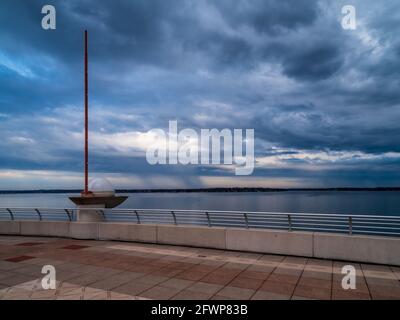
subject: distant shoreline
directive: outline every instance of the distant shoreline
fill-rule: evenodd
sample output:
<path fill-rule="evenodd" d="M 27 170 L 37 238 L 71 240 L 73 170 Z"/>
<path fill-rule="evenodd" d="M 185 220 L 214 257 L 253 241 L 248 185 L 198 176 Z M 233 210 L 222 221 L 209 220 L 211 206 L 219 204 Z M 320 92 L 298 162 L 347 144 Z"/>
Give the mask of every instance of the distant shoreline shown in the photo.
<path fill-rule="evenodd" d="M 342 192 L 351 191 L 400 191 L 400 187 L 389 187 L 367 188 L 351 188 L 341 187 L 339 188 L 208 188 L 186 189 L 117 189 L 115 193 L 194 193 L 201 192 L 205 193 L 228 192 L 277 192 L 300 191 L 344 191 Z M 0 194 L 53 194 L 76 193 L 80 193 L 82 189 L 58 189 L 50 190 L 46 189 L 44 190 L 0 190 Z"/>

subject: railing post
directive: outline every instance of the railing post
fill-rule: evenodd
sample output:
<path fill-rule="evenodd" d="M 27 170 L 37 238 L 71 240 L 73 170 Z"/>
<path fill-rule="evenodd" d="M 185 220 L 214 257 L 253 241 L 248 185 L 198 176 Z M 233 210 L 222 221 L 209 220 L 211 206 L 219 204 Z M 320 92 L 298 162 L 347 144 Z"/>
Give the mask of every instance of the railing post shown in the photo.
<path fill-rule="evenodd" d="M 11 219 L 12 220 L 14 220 L 14 216 L 12 212 L 9 208 L 5 209 L 9 212 Z"/>
<path fill-rule="evenodd" d="M 42 220 L 42 216 L 39 210 L 37 209 L 34 210 L 38 213 L 39 219 L 41 222 Z"/>
<path fill-rule="evenodd" d="M 104 211 L 105 210 L 99 210 L 104 220 L 105 221 L 106 221 L 106 217 Z"/>
<path fill-rule="evenodd" d="M 205 212 L 207 218 L 208 226 L 209 227 L 211 227 L 211 220 L 208 212 Z"/>
<path fill-rule="evenodd" d="M 352 231 L 353 228 L 352 223 L 352 217 L 349 217 L 348 222 L 349 226 L 348 224 L 349 234 L 350 235 L 354 234 L 353 233 L 353 229 Z"/>
<path fill-rule="evenodd" d="M 171 211 L 172 216 L 173 214 L 174 224 L 177 225 L 177 221 L 176 216 L 174 211 Z"/>
<path fill-rule="evenodd" d="M 137 220 L 137 224 L 141 224 L 140 218 L 138 213 L 137 210 L 134 210 L 134 211 L 136 215 Z"/>
<path fill-rule="evenodd" d="M 67 210 L 69 209 L 65 209 L 65 211 L 69 219 L 69 221 L 72 221 L 72 219 L 69 211 Z"/>
<path fill-rule="evenodd" d="M 244 213 L 244 217 L 246 225 L 246 228 L 249 229 L 249 226 L 247 213 Z"/>
<path fill-rule="evenodd" d="M 291 216 L 292 215 L 288 214 L 288 223 L 289 231 L 292 231 L 292 223 Z"/>

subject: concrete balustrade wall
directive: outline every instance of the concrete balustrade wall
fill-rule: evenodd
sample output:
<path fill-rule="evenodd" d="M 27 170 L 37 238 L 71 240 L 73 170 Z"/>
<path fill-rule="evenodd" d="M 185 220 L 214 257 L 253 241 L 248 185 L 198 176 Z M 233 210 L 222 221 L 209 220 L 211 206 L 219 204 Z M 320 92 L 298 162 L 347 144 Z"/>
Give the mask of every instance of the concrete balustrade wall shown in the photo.
<path fill-rule="evenodd" d="M 70 229 L 69 223 L 61 221 L 60 222 L 56 221 L 19 221 L 20 227 L 19 226 L 20 235 L 35 236 L 48 236 L 63 237 L 67 237 L 71 234 L 69 233 Z"/>
<path fill-rule="evenodd" d="M 400 265 L 400 238 L 391 237 L 347 235 L 320 233 L 314 233 L 314 255 L 321 258 L 325 258 L 343 260 L 347 260 L 364 262 L 379 263 L 393 265 Z"/>
<path fill-rule="evenodd" d="M 395 265 L 400 266 L 400 238 L 389 237 L 349 235 L 311 232 L 295 232 L 260 229 L 247 229 L 212 227 L 160 225 L 104 222 L 66 222 L 44 221 L 0 221 L 0 234 L 7 235 L 38 236 L 48 236 L 81 239 L 129 241 L 138 242 L 177 245 L 253 252 L 262 253 L 278 254 L 371 263 Z"/>
<path fill-rule="evenodd" d="M 238 229 L 230 228 L 226 230 L 226 249 L 232 250 L 256 252 L 262 252 L 276 254 L 280 254 L 313 257 L 313 233 L 309 232 L 294 232 L 270 230 Z"/>
<path fill-rule="evenodd" d="M 99 229 L 98 240 L 113 240 L 130 241 L 134 241 L 150 243 L 157 243 L 157 225 L 148 225 L 125 223 L 99 223 Z"/>
<path fill-rule="evenodd" d="M 226 249 L 226 228 L 214 227 L 211 228 L 207 227 L 181 226 L 167 225 L 157 225 L 157 243 L 164 244 L 182 245 L 198 247 L 203 247 L 221 249 Z"/>

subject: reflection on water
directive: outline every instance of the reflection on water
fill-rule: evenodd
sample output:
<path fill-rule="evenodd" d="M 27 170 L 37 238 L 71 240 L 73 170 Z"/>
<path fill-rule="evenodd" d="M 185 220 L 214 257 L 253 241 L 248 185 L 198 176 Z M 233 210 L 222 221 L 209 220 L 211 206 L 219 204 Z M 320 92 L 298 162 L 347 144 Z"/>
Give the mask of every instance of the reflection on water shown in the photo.
<path fill-rule="evenodd" d="M 342 213 L 355 214 L 400 215 L 400 193 L 393 191 L 348 191 L 344 192 L 324 191 L 292 191 L 288 192 L 231 193 L 130 193 L 128 199 L 120 208 L 158 208 L 225 210 L 288 212 Z M 0 194 L 0 207 L 36 207 L 59 208 L 70 208 L 74 207 L 68 198 L 69 194 Z"/>

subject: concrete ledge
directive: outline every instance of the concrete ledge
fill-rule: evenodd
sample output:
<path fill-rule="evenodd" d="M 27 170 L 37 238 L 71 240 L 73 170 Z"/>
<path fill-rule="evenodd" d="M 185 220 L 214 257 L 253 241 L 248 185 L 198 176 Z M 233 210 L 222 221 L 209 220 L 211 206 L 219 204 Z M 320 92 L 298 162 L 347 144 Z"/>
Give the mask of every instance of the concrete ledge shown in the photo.
<path fill-rule="evenodd" d="M 213 227 L 212 228 L 206 227 L 180 226 L 161 225 L 157 225 L 157 243 L 164 244 L 168 244 L 188 246 L 194 246 L 201 247 L 222 249 L 226 249 L 225 228 Z"/>
<path fill-rule="evenodd" d="M 20 235 L 44 236 L 65 237 L 69 237 L 69 222 L 59 221 L 20 221 Z"/>
<path fill-rule="evenodd" d="M 93 222 L 71 222 L 69 225 L 69 237 L 77 239 L 92 239 L 97 240 L 99 232 L 98 231 L 99 227 L 99 223 Z"/>
<path fill-rule="evenodd" d="M 231 250 L 247 251 L 254 252 L 280 254 L 302 256 L 313 257 L 313 233 L 309 232 L 292 232 L 284 231 L 262 230 L 232 229 L 226 229 L 226 249 Z"/>
<path fill-rule="evenodd" d="M 18 221 L 13 221 L 9 220 L 11 221 L 1 221 L 0 224 L 0 234 L 9 235 L 16 235 L 20 234 L 20 222 Z"/>
<path fill-rule="evenodd" d="M 311 257 L 400 266 L 400 238 L 391 237 L 348 235 L 339 234 L 304 232 L 294 232 L 259 229 L 247 229 L 189 226 L 159 225 L 101 222 L 35 221 L 0 221 L 0 234 L 30 236 L 48 236 L 83 239 L 119 240 L 210 248 L 265 253 Z"/>
<path fill-rule="evenodd" d="M 365 236 L 353 235 L 353 236 L 337 234 L 315 233 L 314 236 L 314 256 L 321 258 L 345 260 L 352 261 L 373 263 L 395 265 L 400 265 L 400 238 L 371 236 Z"/>
<path fill-rule="evenodd" d="M 152 243 L 156 243 L 157 239 L 157 225 L 148 225 L 125 223 L 99 223 L 99 233 L 98 238 L 104 240 L 113 240 L 134 241 Z"/>

